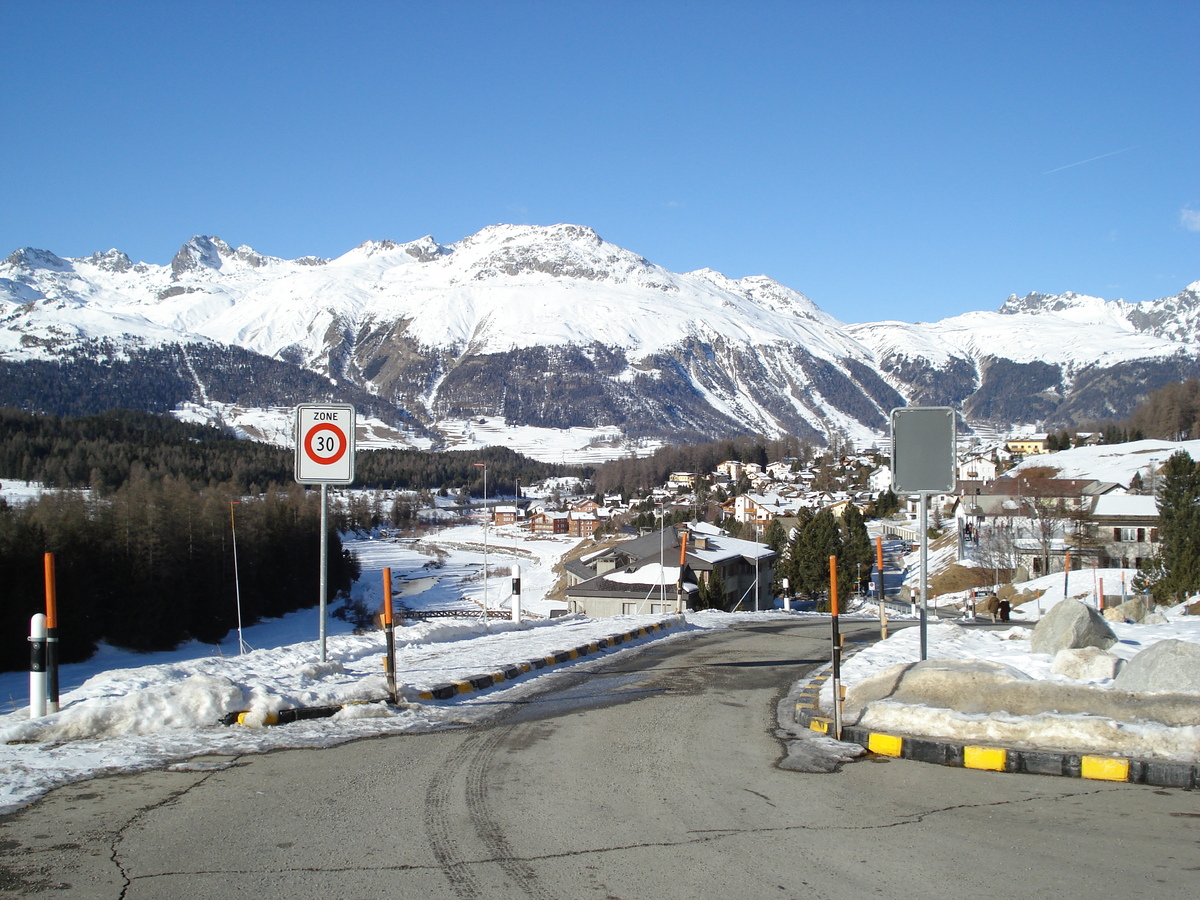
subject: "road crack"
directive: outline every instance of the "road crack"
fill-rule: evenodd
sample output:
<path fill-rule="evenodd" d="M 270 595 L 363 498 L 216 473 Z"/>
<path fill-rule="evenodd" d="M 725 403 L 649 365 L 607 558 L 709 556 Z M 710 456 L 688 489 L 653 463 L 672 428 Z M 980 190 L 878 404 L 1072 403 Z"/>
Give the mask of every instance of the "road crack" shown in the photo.
<path fill-rule="evenodd" d="M 130 876 L 120 858 L 120 847 L 128 831 L 150 814 L 173 804 L 204 784 L 212 777 L 225 769 L 207 771 L 200 778 L 184 787 L 171 792 L 160 800 L 137 810 L 115 833 L 109 846 L 110 860 L 120 875 L 121 885 L 116 900 L 124 900 L 130 887 L 135 880 L 139 880 L 139 876 Z M 234 757 L 230 763 L 231 766 L 236 764 L 241 757 Z"/>

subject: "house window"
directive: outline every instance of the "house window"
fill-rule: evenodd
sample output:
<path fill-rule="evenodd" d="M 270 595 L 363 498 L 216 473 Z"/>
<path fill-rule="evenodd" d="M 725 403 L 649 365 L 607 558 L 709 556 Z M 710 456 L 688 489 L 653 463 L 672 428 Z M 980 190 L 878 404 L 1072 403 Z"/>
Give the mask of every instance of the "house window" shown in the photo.
<path fill-rule="evenodd" d="M 652 603 L 650 606 L 650 610 L 651 614 L 663 614 L 663 607 L 661 603 Z"/>
<path fill-rule="evenodd" d="M 1137 542 L 1141 543 L 1145 541 L 1145 528 L 1137 528 Z"/>
<path fill-rule="evenodd" d="M 626 615 L 635 615 L 637 604 L 635 603 L 629 602 L 627 603 L 622 603 L 622 613 Z"/>
<path fill-rule="evenodd" d="M 1150 531 L 1150 540 L 1153 544 L 1159 541 L 1158 533 L 1158 529 L 1153 527 Z"/>

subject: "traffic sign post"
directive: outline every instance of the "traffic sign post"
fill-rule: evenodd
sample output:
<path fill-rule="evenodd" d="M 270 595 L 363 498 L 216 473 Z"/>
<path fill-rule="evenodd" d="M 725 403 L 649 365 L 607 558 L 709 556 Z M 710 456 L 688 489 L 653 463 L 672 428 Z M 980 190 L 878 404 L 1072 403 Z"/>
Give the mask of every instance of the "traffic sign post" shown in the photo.
<path fill-rule="evenodd" d="M 920 502 L 920 659 L 925 660 L 927 656 L 928 514 L 928 494 L 952 493 L 956 486 L 956 413 L 951 407 L 901 407 L 891 411 L 891 454 L 893 489 L 896 494 L 918 493 Z"/>
<path fill-rule="evenodd" d="M 355 408 L 349 404 L 298 405 L 295 415 L 295 480 L 302 484 L 319 484 L 321 488 L 319 605 L 320 609 L 319 637 L 321 662 L 326 662 L 326 637 L 328 570 L 328 485 L 333 484 L 351 484 L 354 478 L 355 444 Z"/>

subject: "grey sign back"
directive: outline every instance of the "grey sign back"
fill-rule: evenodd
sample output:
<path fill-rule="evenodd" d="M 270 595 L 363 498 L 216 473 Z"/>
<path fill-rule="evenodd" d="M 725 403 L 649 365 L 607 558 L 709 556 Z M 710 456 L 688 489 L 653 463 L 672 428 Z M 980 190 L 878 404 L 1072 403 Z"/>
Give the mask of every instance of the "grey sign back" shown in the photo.
<path fill-rule="evenodd" d="M 901 407 L 891 411 L 892 447 L 892 472 L 893 490 L 898 494 L 925 493 L 951 493 L 956 487 L 956 413 L 950 407 Z"/>

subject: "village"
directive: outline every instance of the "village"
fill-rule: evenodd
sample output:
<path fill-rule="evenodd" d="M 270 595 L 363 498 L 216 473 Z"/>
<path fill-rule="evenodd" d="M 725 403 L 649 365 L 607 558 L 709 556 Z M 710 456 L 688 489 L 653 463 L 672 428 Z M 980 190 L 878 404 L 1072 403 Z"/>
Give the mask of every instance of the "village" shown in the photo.
<path fill-rule="evenodd" d="M 789 457 L 763 465 L 726 459 L 711 472 L 672 471 L 664 484 L 634 498 L 617 494 L 587 496 L 588 483 L 565 480 L 519 489 L 520 496 L 493 497 L 482 505 L 489 527 L 538 535 L 582 538 L 579 550 L 564 561 L 565 579 L 555 597 L 557 611 L 600 617 L 714 607 L 745 610 L 788 608 L 804 601 L 781 573 L 803 523 L 825 510 L 843 523 L 850 507 L 886 553 L 882 585 L 889 600 L 913 601 L 918 573 L 907 557 L 921 542 L 917 497 L 893 494 L 888 452 L 875 447 L 851 453 L 827 454 L 806 467 Z M 959 443 L 956 491 L 929 497 L 930 538 L 939 542 L 938 569 L 954 565 L 968 571 L 972 586 L 992 588 L 1057 572 L 1097 568 L 1141 569 L 1154 555 L 1158 542 L 1158 515 L 1153 491 L 1156 472 L 1170 454 L 1124 444 L 1133 456 L 1124 468 L 1129 478 L 1059 477 L 1054 466 L 1038 464 L 1041 457 L 1050 462 L 1059 448 L 1100 446 L 1100 434 L 1078 434 L 1071 440 L 1036 434 L 986 442 Z M 876 592 L 879 567 L 859 564 L 843 589 L 847 595 Z M 468 506 L 457 513 L 478 517 L 479 506 Z"/>

